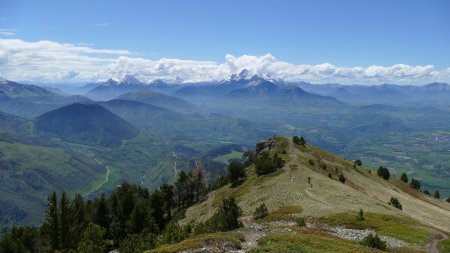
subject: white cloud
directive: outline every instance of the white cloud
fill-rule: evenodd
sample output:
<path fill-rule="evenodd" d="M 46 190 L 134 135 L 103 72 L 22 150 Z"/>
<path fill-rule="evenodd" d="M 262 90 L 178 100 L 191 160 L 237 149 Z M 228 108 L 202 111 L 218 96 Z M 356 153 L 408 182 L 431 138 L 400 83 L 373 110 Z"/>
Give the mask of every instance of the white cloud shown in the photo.
<path fill-rule="evenodd" d="M 12 36 L 16 34 L 17 30 L 15 29 L 7 29 L 1 28 L 0 31 L 0 36 Z"/>
<path fill-rule="evenodd" d="M 163 58 L 156 60 L 134 57 L 132 53 L 126 50 L 95 49 L 89 46 L 84 46 L 47 41 L 29 42 L 17 39 L 0 39 L 0 76 L 13 80 L 26 81 L 70 81 L 85 82 L 124 76 L 130 74 L 144 81 L 148 81 L 161 78 L 171 80 L 179 78 L 187 82 L 220 80 L 240 71 L 246 69 L 253 73 L 261 75 L 269 75 L 273 78 L 278 78 L 288 81 L 306 81 L 316 83 L 324 83 L 329 82 L 370 84 L 385 83 L 416 84 L 437 81 L 450 82 L 450 68 L 439 70 L 432 65 L 420 66 L 414 66 L 403 64 L 397 64 L 392 66 L 346 67 L 335 66 L 329 63 L 314 65 L 301 64 L 297 65 L 278 60 L 271 54 L 260 56 L 243 55 L 238 57 L 229 54 L 225 56 L 224 62 L 183 60 Z"/>
<path fill-rule="evenodd" d="M 105 22 L 101 22 L 103 23 L 98 23 L 94 24 L 94 26 L 99 27 L 104 27 L 109 25 L 109 23 Z"/>

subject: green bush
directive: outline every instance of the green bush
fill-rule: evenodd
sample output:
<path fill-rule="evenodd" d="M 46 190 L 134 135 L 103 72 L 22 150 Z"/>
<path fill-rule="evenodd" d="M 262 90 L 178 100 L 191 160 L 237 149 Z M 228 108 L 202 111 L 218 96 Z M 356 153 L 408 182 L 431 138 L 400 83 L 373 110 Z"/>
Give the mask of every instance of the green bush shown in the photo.
<path fill-rule="evenodd" d="M 264 203 L 262 204 L 258 207 L 257 207 L 253 213 L 254 220 L 255 219 L 261 219 L 267 216 L 268 214 L 269 213 L 267 208 L 265 204 Z"/>
<path fill-rule="evenodd" d="M 362 209 L 360 209 L 359 213 L 358 211 L 357 219 L 358 221 L 362 221 L 365 220 L 364 215 L 364 213 Z"/>
<path fill-rule="evenodd" d="M 313 166 L 315 165 L 314 161 L 310 159 L 309 162 L 310 165 Z"/>
<path fill-rule="evenodd" d="M 358 166 L 362 166 L 362 161 L 360 159 L 356 159 L 358 160 L 355 160 L 354 165 Z"/>
<path fill-rule="evenodd" d="M 385 251 L 387 248 L 387 247 L 386 243 L 379 238 L 378 235 L 372 236 L 374 235 L 370 234 L 364 238 L 361 242 L 362 245 L 369 247 L 374 248 Z"/>
<path fill-rule="evenodd" d="M 283 159 L 276 154 L 275 154 L 273 158 L 271 158 L 268 152 L 264 152 L 261 156 L 261 157 L 257 159 L 254 163 L 256 168 L 256 172 L 258 176 L 259 176 L 271 173 L 275 171 L 279 168 L 282 168 L 284 163 Z"/>
<path fill-rule="evenodd" d="M 390 173 L 388 169 L 386 167 L 380 166 L 377 171 L 377 175 L 383 178 L 383 179 L 388 180 L 390 177 Z"/>
<path fill-rule="evenodd" d="M 344 184 L 345 184 L 346 180 L 346 178 L 342 172 L 339 176 L 339 181 Z"/>
<path fill-rule="evenodd" d="M 402 206 L 397 198 L 393 197 L 391 197 L 389 204 L 390 205 L 401 210 L 402 210 Z"/>
<path fill-rule="evenodd" d="M 239 162 L 233 162 L 229 164 L 228 169 L 230 179 L 232 183 L 236 185 L 237 184 L 245 179 L 246 175 L 244 165 Z"/>
<path fill-rule="evenodd" d="M 302 226 L 300 227 L 306 226 L 306 223 L 304 218 L 302 217 L 298 217 L 297 219 L 296 217 L 296 222 L 297 226 Z"/>
<path fill-rule="evenodd" d="M 304 137 L 293 136 L 292 140 L 295 144 L 303 146 L 307 145 L 306 144 L 306 139 L 305 141 Z"/>
<path fill-rule="evenodd" d="M 412 178 L 410 183 L 410 187 L 414 189 L 419 190 L 421 186 L 420 181 L 416 179 Z"/>

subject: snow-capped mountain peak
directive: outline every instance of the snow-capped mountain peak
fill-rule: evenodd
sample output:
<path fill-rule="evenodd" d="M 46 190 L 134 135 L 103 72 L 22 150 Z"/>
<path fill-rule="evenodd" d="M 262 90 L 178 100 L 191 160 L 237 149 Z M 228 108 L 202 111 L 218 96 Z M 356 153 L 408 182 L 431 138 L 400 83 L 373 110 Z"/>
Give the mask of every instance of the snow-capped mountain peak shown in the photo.
<path fill-rule="evenodd" d="M 133 76 L 131 75 L 126 75 L 122 78 L 111 78 L 104 82 L 101 82 L 98 84 L 108 86 L 127 85 L 142 85 L 143 83 L 141 82 Z"/>

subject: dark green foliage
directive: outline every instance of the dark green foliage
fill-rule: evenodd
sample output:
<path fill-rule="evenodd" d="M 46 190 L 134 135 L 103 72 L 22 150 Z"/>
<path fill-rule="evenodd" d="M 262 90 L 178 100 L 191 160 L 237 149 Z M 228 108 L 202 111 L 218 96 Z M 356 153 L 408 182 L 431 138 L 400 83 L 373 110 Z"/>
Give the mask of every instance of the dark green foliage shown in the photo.
<path fill-rule="evenodd" d="M 160 239 L 161 244 L 170 244 L 177 243 L 187 238 L 188 235 L 186 231 L 175 222 L 174 221 L 169 223 L 168 223 L 161 236 L 161 241 Z"/>
<path fill-rule="evenodd" d="M 342 172 L 340 175 L 339 173 L 339 180 L 340 182 L 345 184 L 346 180 L 346 178 Z"/>
<path fill-rule="evenodd" d="M 156 247 L 157 238 L 156 235 L 152 234 L 144 235 L 146 234 L 130 234 L 121 242 L 120 247 L 120 252 L 123 253 L 127 253 L 144 252 L 144 251 L 152 249 Z"/>
<path fill-rule="evenodd" d="M 60 235 L 59 231 L 60 227 L 59 223 L 58 204 L 56 192 L 53 192 L 48 198 L 48 207 L 47 211 L 46 218 L 42 227 L 42 234 L 47 237 L 52 251 L 59 249 L 59 235 Z"/>
<path fill-rule="evenodd" d="M 390 205 L 401 210 L 402 210 L 402 206 L 397 198 L 393 197 L 391 197 L 389 204 Z"/>
<path fill-rule="evenodd" d="M 327 167 L 325 163 L 321 162 L 318 164 L 320 164 L 320 168 L 323 170 L 327 170 Z"/>
<path fill-rule="evenodd" d="M 361 221 L 365 220 L 364 215 L 363 209 L 361 207 L 360 211 L 359 211 L 356 219 L 359 221 Z"/>
<path fill-rule="evenodd" d="M 306 226 L 306 222 L 304 218 L 305 217 L 298 217 L 297 219 L 296 217 L 296 222 L 297 226 L 304 227 L 302 226 Z"/>
<path fill-rule="evenodd" d="M 374 248 L 385 251 L 387 248 L 387 246 L 385 242 L 380 239 L 378 235 L 372 236 L 374 235 L 370 234 L 364 238 L 361 242 L 361 244 L 366 246 L 369 247 Z"/>
<path fill-rule="evenodd" d="M 46 219 L 40 229 L 34 229 L 22 228 L 4 232 L 4 236 L 0 243 L 0 252 L 35 252 L 34 247 L 38 244 L 42 252 L 49 252 L 58 251 L 97 252 L 102 253 L 106 251 L 107 247 L 116 248 L 121 247 L 122 252 L 132 252 L 150 249 L 156 246 L 156 237 L 160 235 L 161 240 L 167 242 L 177 242 L 185 238 L 191 231 L 191 227 L 179 228 L 172 215 L 172 211 L 176 206 L 176 197 L 172 185 L 164 184 L 157 190 L 151 193 L 146 189 L 128 184 L 123 184 L 114 190 L 108 198 L 104 195 L 85 202 L 78 193 L 72 201 L 64 191 L 58 201 L 56 193 L 52 193 L 48 199 L 48 207 Z M 236 209 L 236 204 L 234 200 L 227 200 L 216 216 L 214 224 L 216 231 L 229 229 L 235 226 L 233 215 L 240 214 L 240 208 Z M 183 199 L 188 195 L 195 196 L 197 188 L 195 178 L 192 174 L 180 173 L 187 183 L 182 185 Z M 186 203 L 195 203 L 192 196 Z"/>
<path fill-rule="evenodd" d="M 82 239 L 78 244 L 78 252 L 81 253 L 98 253 L 105 252 L 106 250 L 106 242 L 104 239 L 105 233 L 106 235 L 106 230 L 102 227 L 93 223 L 89 223 L 83 234 L 83 238 Z"/>
<path fill-rule="evenodd" d="M 436 190 L 433 195 L 434 198 L 440 199 L 440 194 L 438 190 Z"/>
<path fill-rule="evenodd" d="M 406 174 L 407 173 L 402 173 L 401 178 L 400 176 L 400 180 L 404 182 L 404 183 L 408 183 L 408 178 Z"/>
<path fill-rule="evenodd" d="M 380 166 L 377 171 L 377 175 L 383 178 L 383 179 L 388 180 L 390 177 L 390 173 L 388 169 L 386 167 Z"/>
<path fill-rule="evenodd" d="M 243 165 L 239 162 L 233 162 L 229 164 L 228 169 L 229 176 L 231 181 L 233 185 L 235 185 L 242 181 L 246 176 L 245 169 Z"/>
<path fill-rule="evenodd" d="M 265 153 L 262 153 L 261 157 L 257 158 L 255 162 L 254 163 L 256 168 L 256 172 L 258 176 L 259 176 L 271 173 L 277 170 L 278 168 L 282 168 L 284 163 L 282 159 L 276 154 L 275 154 L 273 158 L 271 158 L 268 152 L 263 152 Z"/>
<path fill-rule="evenodd" d="M 446 200 L 446 202 L 449 202 L 450 204 L 450 195 Z"/>
<path fill-rule="evenodd" d="M 221 205 L 218 210 L 211 218 L 204 222 L 197 224 L 194 230 L 195 233 L 198 234 L 210 233 L 222 231 L 229 231 L 240 227 L 243 225 L 239 221 L 239 217 L 242 213 L 241 208 L 237 204 L 235 198 L 231 197 L 223 200 Z"/>
<path fill-rule="evenodd" d="M 431 196 L 430 192 L 427 190 L 423 190 L 422 192 L 427 195 L 430 196 Z"/>
<path fill-rule="evenodd" d="M 269 214 L 268 209 L 264 203 L 261 204 L 261 205 L 257 207 L 253 213 L 253 218 L 256 219 L 261 219 L 265 217 Z"/>
<path fill-rule="evenodd" d="M 14 227 L 10 230 L 4 230 L 2 239 L 0 242 L 0 253 L 12 253 L 33 252 L 37 252 L 39 243 L 39 232 L 37 228 L 31 227 L 22 227 L 18 228 Z"/>
<path fill-rule="evenodd" d="M 236 201 L 234 197 L 229 197 L 231 198 L 224 199 L 218 211 L 213 217 L 213 219 L 216 219 L 217 223 L 217 227 L 219 231 L 229 231 L 240 227 L 242 225 L 239 221 L 239 216 L 241 215 L 242 211 L 240 207 L 238 206 Z"/>
<path fill-rule="evenodd" d="M 311 166 L 314 166 L 315 164 L 313 160 L 311 159 L 308 161 Z"/>
<path fill-rule="evenodd" d="M 60 222 L 60 231 L 61 249 L 65 249 L 69 248 L 69 242 L 71 237 L 70 230 L 73 224 L 72 220 L 73 218 L 72 210 L 70 207 L 71 203 L 67 196 L 66 192 L 62 192 L 60 200 L 59 208 Z"/>
<path fill-rule="evenodd" d="M 306 139 L 305 141 L 304 137 L 293 136 L 292 140 L 295 144 L 303 146 L 307 145 L 306 144 Z"/>
<path fill-rule="evenodd" d="M 410 185 L 411 188 L 418 190 L 420 189 L 421 185 L 419 180 L 412 178 L 409 185 Z"/>
<path fill-rule="evenodd" d="M 362 161 L 360 159 L 356 159 L 358 160 L 355 160 L 354 165 L 358 166 L 362 166 Z"/>

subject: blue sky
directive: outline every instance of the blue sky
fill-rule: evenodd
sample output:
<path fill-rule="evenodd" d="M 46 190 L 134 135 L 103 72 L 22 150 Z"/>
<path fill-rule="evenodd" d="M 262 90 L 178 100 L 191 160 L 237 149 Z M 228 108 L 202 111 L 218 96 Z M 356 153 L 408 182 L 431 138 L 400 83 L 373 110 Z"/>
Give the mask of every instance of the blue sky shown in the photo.
<path fill-rule="evenodd" d="M 414 66 L 424 66 L 433 65 L 434 70 L 447 70 L 450 65 L 450 1 L 368 1 L 362 0 L 336 1 L 271 1 L 267 0 L 257 1 L 236 0 L 218 1 L 177 1 L 173 0 L 159 1 L 45 1 L 1 0 L 0 5 L 0 39 L 18 39 L 29 43 L 45 40 L 63 44 L 68 43 L 96 49 L 129 50 L 127 57 L 157 60 L 165 58 L 223 63 L 227 53 L 237 57 L 244 55 L 259 56 L 270 54 L 280 61 L 296 65 L 318 65 L 328 62 L 334 66 L 357 67 L 405 65 Z"/>

